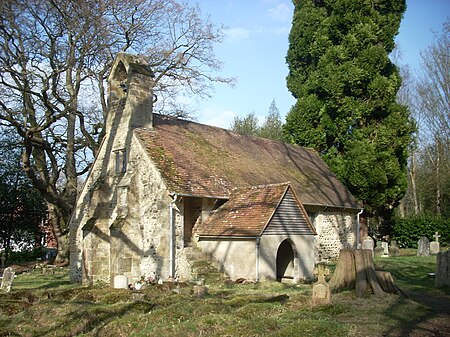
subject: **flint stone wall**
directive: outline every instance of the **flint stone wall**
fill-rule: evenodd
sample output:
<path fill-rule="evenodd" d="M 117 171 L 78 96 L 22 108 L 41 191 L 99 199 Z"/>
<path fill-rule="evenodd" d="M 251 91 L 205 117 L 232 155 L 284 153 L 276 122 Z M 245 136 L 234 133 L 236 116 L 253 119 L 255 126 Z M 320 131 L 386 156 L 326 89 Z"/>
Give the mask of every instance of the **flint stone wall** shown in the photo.
<path fill-rule="evenodd" d="M 334 260 L 338 258 L 341 249 L 352 249 L 356 248 L 356 227 L 357 217 L 355 212 L 347 211 L 339 209 L 322 212 L 317 212 L 313 224 L 315 227 L 317 233 L 315 241 L 315 257 L 316 263 L 324 261 Z"/>

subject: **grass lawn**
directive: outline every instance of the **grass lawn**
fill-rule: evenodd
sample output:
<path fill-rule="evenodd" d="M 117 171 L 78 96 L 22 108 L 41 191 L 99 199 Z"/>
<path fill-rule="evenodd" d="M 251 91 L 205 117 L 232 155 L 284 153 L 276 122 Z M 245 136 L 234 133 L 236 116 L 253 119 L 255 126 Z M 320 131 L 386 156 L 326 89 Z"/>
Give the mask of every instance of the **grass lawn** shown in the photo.
<path fill-rule="evenodd" d="M 69 283 L 66 268 L 52 275 L 43 275 L 39 269 L 20 275 L 15 279 L 12 292 L 0 294 L 0 336 L 181 336 L 384 336 L 406 336 L 413 332 L 425 332 L 416 336 L 428 336 L 428 320 L 435 325 L 450 320 L 447 313 L 440 314 L 410 298 L 391 295 L 381 298 L 370 296 L 358 298 L 350 291 L 332 295 L 332 305 L 311 308 L 310 304 L 312 285 L 289 285 L 273 282 L 254 284 L 226 284 L 219 282 L 208 284 L 209 293 L 200 299 L 193 295 L 193 284 L 172 284 L 154 285 L 140 292 L 107 288 L 100 285 L 88 288 Z M 377 268 L 391 272 L 402 290 L 434 298 L 446 305 L 450 294 L 449 289 L 434 289 L 434 282 L 426 273 L 434 271 L 435 257 L 400 256 L 375 260 Z M 440 330 L 450 332 L 450 326 Z"/>

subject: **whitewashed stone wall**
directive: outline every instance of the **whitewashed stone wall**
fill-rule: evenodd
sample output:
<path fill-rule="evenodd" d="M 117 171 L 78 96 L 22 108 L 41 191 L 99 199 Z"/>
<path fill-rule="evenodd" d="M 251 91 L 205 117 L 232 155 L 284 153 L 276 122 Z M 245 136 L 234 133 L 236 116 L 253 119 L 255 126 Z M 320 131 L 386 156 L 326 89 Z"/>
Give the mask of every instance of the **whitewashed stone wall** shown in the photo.
<path fill-rule="evenodd" d="M 351 212 L 347 212 L 340 210 L 333 210 L 331 211 L 320 212 L 315 216 L 314 223 L 317 234 L 315 241 L 315 258 L 316 262 L 334 260 L 338 257 L 341 249 L 348 248 L 356 248 L 356 214 Z"/>

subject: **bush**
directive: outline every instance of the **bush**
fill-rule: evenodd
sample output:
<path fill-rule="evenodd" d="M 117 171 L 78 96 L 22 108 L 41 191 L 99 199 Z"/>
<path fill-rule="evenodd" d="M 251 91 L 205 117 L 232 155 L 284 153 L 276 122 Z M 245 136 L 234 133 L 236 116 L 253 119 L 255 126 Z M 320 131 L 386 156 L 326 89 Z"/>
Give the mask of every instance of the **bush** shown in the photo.
<path fill-rule="evenodd" d="M 393 239 L 395 239 L 400 247 L 405 248 L 417 248 L 417 243 L 422 236 L 426 236 L 431 241 L 435 241 L 433 236 L 437 231 L 441 236 L 439 240 L 442 246 L 448 245 L 450 241 L 450 219 L 442 218 L 430 215 L 418 215 L 405 218 L 395 218 L 392 228 L 392 233 Z"/>
<path fill-rule="evenodd" d="M 16 251 L 10 251 L 7 256 L 6 265 L 18 264 L 22 263 L 35 261 L 39 258 L 43 258 L 44 257 L 46 253 L 46 249 L 42 247 L 38 247 L 38 248 L 28 250 Z"/>

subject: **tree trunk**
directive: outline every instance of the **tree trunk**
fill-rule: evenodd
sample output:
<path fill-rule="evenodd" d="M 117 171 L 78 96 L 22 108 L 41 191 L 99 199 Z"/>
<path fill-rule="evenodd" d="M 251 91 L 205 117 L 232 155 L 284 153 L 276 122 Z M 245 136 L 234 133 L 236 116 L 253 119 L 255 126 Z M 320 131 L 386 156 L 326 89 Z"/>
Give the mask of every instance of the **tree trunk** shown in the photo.
<path fill-rule="evenodd" d="M 363 252 L 363 250 L 356 250 L 353 252 L 355 260 L 356 276 L 356 293 L 358 297 L 362 297 L 365 293 L 367 289 L 368 285 L 366 278 L 366 273 Z"/>
<path fill-rule="evenodd" d="M 440 142 L 440 138 L 436 136 L 436 142 L 435 140 L 436 146 L 436 212 L 438 217 L 442 216 L 441 215 L 441 197 L 440 168 L 440 162 L 441 152 L 440 154 L 441 149 Z"/>
<path fill-rule="evenodd" d="M 385 294 L 378 282 L 376 275 L 374 266 L 373 261 L 372 251 L 370 250 L 362 250 L 362 252 L 364 259 L 364 268 L 366 272 L 366 278 L 375 295 L 379 297 L 383 297 Z"/>
<path fill-rule="evenodd" d="M 411 185 L 411 189 L 413 201 L 414 209 L 414 215 L 420 214 L 419 213 L 419 205 L 417 196 L 416 179 L 416 164 L 415 153 L 414 151 L 412 152 L 411 161 L 410 179 Z"/>
<path fill-rule="evenodd" d="M 374 267 L 372 254 L 372 250 L 354 250 L 342 249 L 335 270 L 329 282 L 331 291 L 334 293 L 344 290 L 355 289 L 357 297 L 362 297 L 369 291 L 378 297 L 382 297 L 386 295 L 385 291 L 399 294 L 402 292 L 395 285 L 393 278 L 389 273 L 383 272 L 376 272 Z"/>
<path fill-rule="evenodd" d="M 383 290 L 387 293 L 400 294 L 404 295 L 400 288 L 397 287 L 394 280 L 392 276 L 389 272 L 381 271 L 375 271 L 378 282 Z"/>
<path fill-rule="evenodd" d="M 64 225 L 65 221 L 58 210 L 57 206 L 48 203 L 49 219 L 49 223 L 53 229 L 57 243 L 57 257 L 56 255 L 55 263 L 59 265 L 68 265 L 69 261 L 69 252 L 68 231 L 62 229 L 66 227 Z"/>
<path fill-rule="evenodd" d="M 329 282 L 330 290 L 334 293 L 342 290 L 349 289 L 353 289 L 355 286 L 355 281 L 356 277 L 355 272 L 355 263 L 353 251 L 348 249 L 342 249 L 339 256 L 336 267 L 332 277 Z"/>

